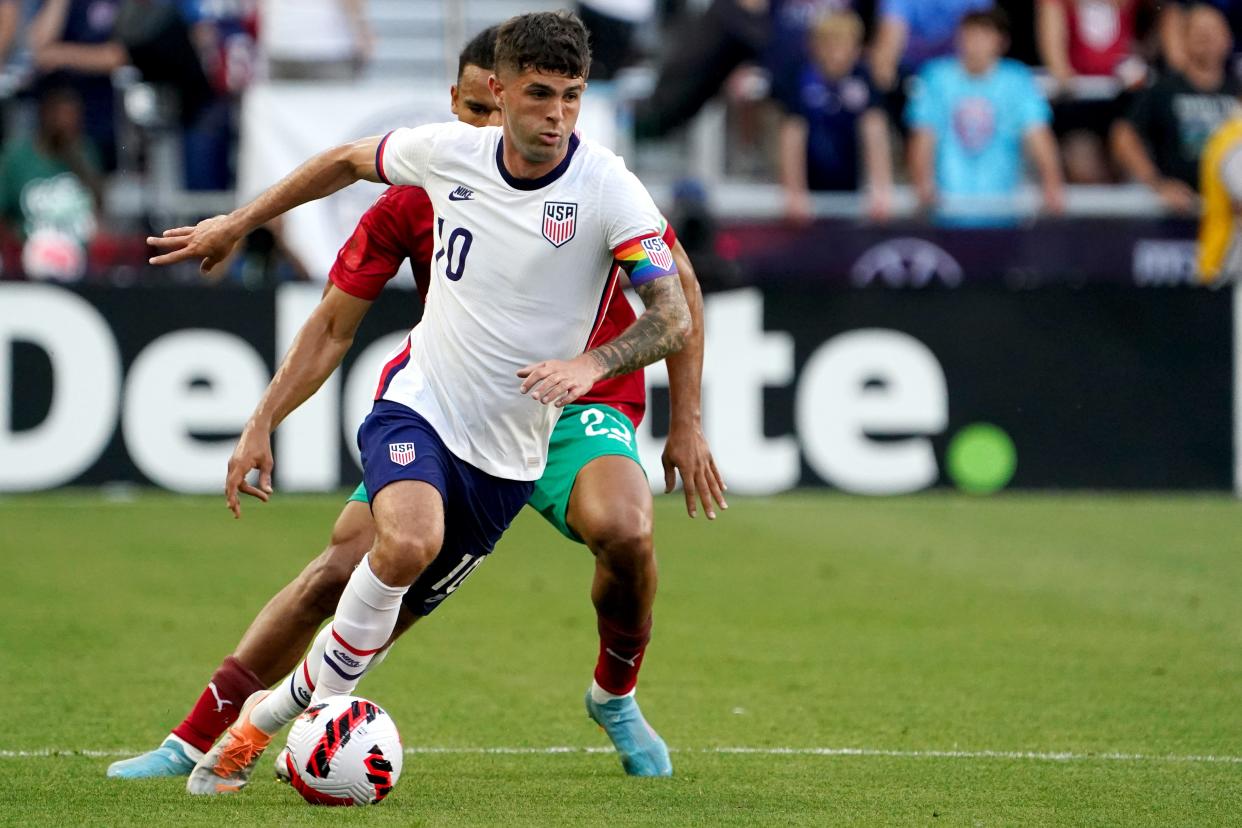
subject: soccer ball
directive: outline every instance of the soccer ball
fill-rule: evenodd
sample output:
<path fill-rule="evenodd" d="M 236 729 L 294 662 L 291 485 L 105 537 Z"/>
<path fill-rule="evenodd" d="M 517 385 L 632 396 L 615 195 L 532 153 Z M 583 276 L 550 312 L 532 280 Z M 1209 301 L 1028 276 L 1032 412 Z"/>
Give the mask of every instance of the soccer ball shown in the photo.
<path fill-rule="evenodd" d="M 285 761 L 290 783 L 308 803 L 319 805 L 365 805 L 381 802 L 396 785 L 402 769 L 403 751 L 397 727 L 390 716 L 374 702 L 354 696 L 334 696 L 311 706 L 294 721 L 289 734 Z"/>

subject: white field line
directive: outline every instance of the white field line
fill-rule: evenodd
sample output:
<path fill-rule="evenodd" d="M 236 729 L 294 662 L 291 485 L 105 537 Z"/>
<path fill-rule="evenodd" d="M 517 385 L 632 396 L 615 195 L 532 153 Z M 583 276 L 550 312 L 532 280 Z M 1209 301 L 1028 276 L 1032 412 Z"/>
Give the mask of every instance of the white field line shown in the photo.
<path fill-rule="evenodd" d="M 1222 755 L 1191 755 L 1106 752 L 1096 753 L 986 750 L 904 750 L 869 748 L 829 747 L 715 747 L 705 748 L 671 749 L 673 753 L 715 755 L 805 756 L 842 757 L 876 757 L 926 759 L 987 759 L 1059 762 L 1100 762 L 1242 764 L 1242 756 Z M 405 754 L 476 755 L 540 755 L 613 753 L 612 747 L 583 747 L 563 746 L 541 747 L 419 747 L 405 747 Z M 29 750 L 0 750 L 0 759 L 31 759 L 70 756 L 81 756 L 93 758 L 120 758 L 134 756 L 141 752 L 137 750 L 109 750 L 44 748 Z"/>

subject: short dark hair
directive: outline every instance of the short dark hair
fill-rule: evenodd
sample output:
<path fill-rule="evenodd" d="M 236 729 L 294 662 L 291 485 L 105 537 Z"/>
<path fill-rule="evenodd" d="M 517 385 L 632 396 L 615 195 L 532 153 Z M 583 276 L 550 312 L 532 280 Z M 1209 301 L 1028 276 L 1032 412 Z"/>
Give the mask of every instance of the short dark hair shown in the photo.
<path fill-rule="evenodd" d="M 494 67 L 494 56 L 499 25 L 493 25 L 476 34 L 460 51 L 457 78 L 459 83 L 467 65 L 473 65 L 490 72 Z"/>
<path fill-rule="evenodd" d="M 963 15 L 959 22 L 959 28 L 970 26 L 982 26 L 991 28 L 1004 36 L 1009 36 L 1011 31 L 1009 17 L 1001 8 L 995 8 L 975 11 Z"/>
<path fill-rule="evenodd" d="M 518 72 L 532 70 L 571 77 L 586 77 L 589 73 L 591 58 L 587 31 L 581 20 L 574 14 L 562 11 L 523 14 L 512 18 L 500 25 L 496 45 L 494 63 L 494 70 L 508 69 Z"/>

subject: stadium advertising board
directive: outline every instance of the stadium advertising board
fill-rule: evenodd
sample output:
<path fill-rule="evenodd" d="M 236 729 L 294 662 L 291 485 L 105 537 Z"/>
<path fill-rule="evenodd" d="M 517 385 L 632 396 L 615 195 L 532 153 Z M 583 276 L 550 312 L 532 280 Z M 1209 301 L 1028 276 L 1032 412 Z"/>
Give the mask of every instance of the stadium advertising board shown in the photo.
<path fill-rule="evenodd" d="M 925 222 L 900 222 L 881 226 L 842 220 L 825 220 L 803 228 L 780 222 L 723 222 L 717 246 L 735 260 L 742 278 L 759 285 L 776 274 L 784 281 L 857 287 L 940 288 L 986 285 L 1021 289 L 1058 284 L 1080 285 L 1100 283 L 1149 287 L 1163 287 L 1194 284 L 1196 271 L 1196 222 L 1176 219 L 1076 218 L 1069 220 L 1044 220 L 1029 226 L 1009 228 L 951 228 L 930 226 Z"/>
<path fill-rule="evenodd" d="M 799 486 L 830 486 L 861 494 L 897 494 L 949 483 L 980 492 L 1003 488 L 1228 489 L 1233 481 L 1233 301 L 1228 292 L 1185 290 L 1140 291 L 1102 287 L 1085 290 L 840 291 L 748 288 L 708 296 L 703 418 L 713 449 L 733 492 L 775 493 Z M 297 330 L 320 296 L 318 286 L 289 286 L 267 293 L 201 289 L 69 289 L 11 283 L 0 289 L 0 490 L 16 491 L 133 480 L 181 491 L 218 492 L 233 441 Z M 319 491 L 354 485 L 359 477 L 353 433 L 370 404 L 379 367 L 419 310 L 413 293 L 389 290 L 375 303 L 342 370 L 276 434 L 277 484 L 285 490 Z M 652 481 L 663 480 L 658 459 L 667 418 L 667 373 L 659 365 L 647 372 L 652 404 L 638 437 Z"/>

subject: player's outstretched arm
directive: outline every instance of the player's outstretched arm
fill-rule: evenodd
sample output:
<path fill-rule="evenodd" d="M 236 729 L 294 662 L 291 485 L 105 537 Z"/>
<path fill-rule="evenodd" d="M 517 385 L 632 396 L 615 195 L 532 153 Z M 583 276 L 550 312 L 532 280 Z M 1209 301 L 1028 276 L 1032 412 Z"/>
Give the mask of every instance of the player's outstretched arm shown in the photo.
<path fill-rule="evenodd" d="M 640 284 L 635 288 L 647 308 L 645 312 L 617 338 L 571 360 L 550 360 L 523 367 L 516 374 L 522 378 L 521 393 L 530 393 L 535 401 L 562 407 L 575 401 L 589 390 L 598 381 L 632 372 L 677 351 L 683 346 L 690 327 L 689 311 L 676 272 Z"/>
<path fill-rule="evenodd" d="M 702 428 L 701 411 L 701 384 L 705 335 L 702 292 L 692 265 L 680 241 L 676 241 L 672 249 L 683 293 L 686 299 L 690 322 L 684 345 L 678 352 L 669 354 L 666 361 L 669 376 L 671 417 L 669 434 L 662 457 L 665 474 L 665 493 L 672 492 L 676 484 L 677 472 L 681 474 L 687 511 L 691 518 L 698 516 L 696 498 L 701 499 L 703 509 L 709 520 L 716 519 L 715 503 L 722 509 L 728 508 L 723 492 L 727 488 L 716 466 Z"/>
<path fill-rule="evenodd" d="M 146 242 L 161 253 L 148 259 L 152 265 L 167 265 L 193 259 L 201 260 L 200 268 L 205 274 L 226 258 L 240 240 L 256 228 L 302 204 L 328 196 L 359 180 L 380 181 L 375 165 L 376 154 L 382 138 L 377 136 L 363 139 L 325 151 L 313 157 L 248 204 L 228 214 L 207 219 L 192 227 L 188 226 L 167 230 L 159 237 L 149 237 Z"/>
<path fill-rule="evenodd" d="M 300 329 L 293 343 L 244 428 L 228 464 L 225 487 L 226 503 L 236 518 L 240 516 L 239 492 L 267 501 L 272 493 L 272 473 L 274 462 L 271 449 L 271 433 L 287 416 L 317 391 L 340 363 L 352 343 L 359 324 L 371 305 L 370 301 L 354 297 L 330 284 L 325 291 L 323 299 Z M 245 478 L 254 468 L 261 472 L 257 486 L 248 483 Z"/>

